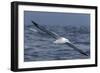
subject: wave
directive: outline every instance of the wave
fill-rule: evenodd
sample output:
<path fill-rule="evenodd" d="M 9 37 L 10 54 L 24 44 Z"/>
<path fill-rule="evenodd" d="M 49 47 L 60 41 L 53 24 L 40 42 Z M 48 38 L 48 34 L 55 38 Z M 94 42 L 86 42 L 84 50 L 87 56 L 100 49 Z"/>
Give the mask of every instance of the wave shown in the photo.
<path fill-rule="evenodd" d="M 45 33 L 35 28 L 34 26 L 30 25 L 29 26 L 25 26 L 24 31 L 25 29 L 24 36 L 24 46 L 25 44 L 24 49 L 25 47 L 24 53 L 25 51 L 24 55 L 24 59 L 25 63 L 27 60 L 27 62 L 32 61 L 42 61 L 46 60 L 44 61 L 51 60 L 64 60 L 77 59 L 81 59 L 90 58 L 90 56 L 85 57 L 71 48 L 66 45 L 58 45 L 53 43 L 53 41 L 55 41 L 54 39 Z M 87 53 L 88 55 L 90 51 L 90 35 L 88 27 L 72 26 L 52 26 L 48 25 L 50 26 L 43 26 L 47 28 L 51 31 L 53 31 L 61 36 L 65 37 L 67 38 L 75 44 L 75 45 L 80 47 L 80 49 L 81 49 Z"/>

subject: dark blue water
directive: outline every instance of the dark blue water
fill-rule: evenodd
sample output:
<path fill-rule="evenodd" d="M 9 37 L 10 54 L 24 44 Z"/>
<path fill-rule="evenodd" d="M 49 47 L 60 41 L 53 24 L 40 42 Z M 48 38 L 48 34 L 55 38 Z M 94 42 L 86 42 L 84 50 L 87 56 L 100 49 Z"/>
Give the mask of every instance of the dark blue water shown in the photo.
<path fill-rule="evenodd" d="M 81 54 L 72 48 L 67 45 L 63 44 L 56 44 L 52 43 L 56 40 L 47 34 L 41 31 L 31 24 L 32 25 L 25 25 L 24 32 L 24 59 L 25 62 L 36 61 L 43 61 L 58 60 L 64 60 L 79 59 L 85 59 L 90 58 L 90 34 L 89 27 L 83 26 L 78 26 L 62 25 L 64 26 L 58 25 L 42 25 L 45 27 L 49 30 L 54 32 L 58 34 L 63 37 L 67 38 L 74 44 L 79 48 L 85 52 L 85 53 L 89 55 L 87 56 L 85 56 Z"/>

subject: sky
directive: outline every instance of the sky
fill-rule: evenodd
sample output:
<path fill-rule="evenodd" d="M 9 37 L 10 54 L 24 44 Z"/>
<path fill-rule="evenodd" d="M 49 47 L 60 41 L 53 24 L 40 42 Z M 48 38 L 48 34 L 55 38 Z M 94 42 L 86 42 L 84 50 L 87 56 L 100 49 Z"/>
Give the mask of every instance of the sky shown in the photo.
<path fill-rule="evenodd" d="M 32 25 L 31 20 L 35 21 L 36 22 L 39 24 L 44 25 L 44 24 L 47 25 L 74 25 L 72 26 L 76 25 L 74 26 L 84 25 L 89 26 L 90 24 L 90 14 L 76 13 L 64 13 L 58 12 L 60 13 L 56 12 L 46 12 L 32 11 L 24 11 L 24 21 L 25 25 Z"/>

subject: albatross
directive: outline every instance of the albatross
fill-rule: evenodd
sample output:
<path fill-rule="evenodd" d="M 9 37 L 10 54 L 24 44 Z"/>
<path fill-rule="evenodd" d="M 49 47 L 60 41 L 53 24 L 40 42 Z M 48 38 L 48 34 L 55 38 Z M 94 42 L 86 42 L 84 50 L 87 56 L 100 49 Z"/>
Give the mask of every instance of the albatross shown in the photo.
<path fill-rule="evenodd" d="M 42 31 L 46 33 L 55 39 L 56 39 L 54 42 L 54 43 L 59 44 L 65 44 L 77 51 L 81 54 L 86 55 L 84 56 L 89 56 L 87 54 L 77 47 L 70 41 L 68 41 L 70 40 L 64 37 L 59 36 L 59 35 L 54 32 L 50 31 L 44 27 L 40 25 L 32 20 L 32 22 L 35 26 L 36 27 Z"/>

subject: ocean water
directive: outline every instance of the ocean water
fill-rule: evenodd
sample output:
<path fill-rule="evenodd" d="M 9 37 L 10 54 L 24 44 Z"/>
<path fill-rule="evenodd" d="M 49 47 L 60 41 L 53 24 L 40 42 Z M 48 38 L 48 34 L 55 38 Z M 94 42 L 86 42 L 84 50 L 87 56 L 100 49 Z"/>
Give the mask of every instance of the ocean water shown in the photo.
<path fill-rule="evenodd" d="M 88 56 L 83 56 L 85 55 L 81 54 L 72 48 L 67 45 L 63 44 L 56 44 L 52 43 L 56 40 L 49 35 L 36 28 L 36 27 L 31 24 L 32 25 L 25 25 L 24 28 L 24 60 L 25 62 L 36 61 L 44 61 L 59 60 L 66 60 L 81 59 L 86 59 L 90 58 L 90 34 L 89 27 L 85 26 L 77 26 L 63 25 L 65 26 L 57 25 L 41 25 L 43 26 L 49 30 L 54 32 L 58 34 L 63 37 L 67 38 L 76 46 L 80 49 L 84 51 L 87 55 L 88 53 Z"/>

